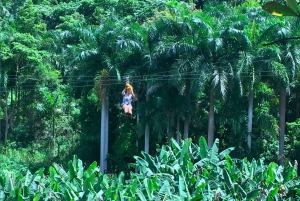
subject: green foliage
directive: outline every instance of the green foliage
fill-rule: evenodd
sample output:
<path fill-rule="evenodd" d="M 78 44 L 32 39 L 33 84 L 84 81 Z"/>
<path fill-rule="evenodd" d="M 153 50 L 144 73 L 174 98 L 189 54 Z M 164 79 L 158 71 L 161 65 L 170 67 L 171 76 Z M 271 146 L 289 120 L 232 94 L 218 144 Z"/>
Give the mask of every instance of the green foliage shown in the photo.
<path fill-rule="evenodd" d="M 283 5 L 277 2 L 273 1 L 265 3 L 262 7 L 264 10 L 274 15 L 279 16 L 299 16 L 299 11 L 298 6 L 296 2 L 296 0 L 287 0 L 287 4 L 288 6 Z"/>
<path fill-rule="evenodd" d="M 10 172 L 4 169 L 0 169 L 0 199 L 37 200 L 57 199 L 68 200 L 124 200 L 128 199 L 133 200 L 181 200 L 185 199 L 192 200 L 251 200 L 260 199 L 264 200 L 275 199 L 295 199 L 300 182 L 297 176 L 296 169 L 289 164 L 284 168 L 274 163 L 264 164 L 263 159 L 248 161 L 246 159 L 240 160 L 231 158 L 229 155 L 233 148 L 229 148 L 219 154 L 218 149 L 218 139 L 211 149 L 206 149 L 207 145 L 204 138 L 200 137 L 199 145 L 192 144 L 190 139 L 183 141 L 179 144 L 173 139 L 171 141 L 172 146 L 162 146 L 155 157 L 146 153 L 142 153 L 143 157 L 135 157 L 136 163 L 131 165 L 137 169 L 137 173 L 131 172 L 127 180 L 123 172 L 118 175 L 104 175 L 99 172 L 96 162 L 87 167 L 84 166 L 81 160 L 74 156 L 72 161 L 69 161 L 66 169 L 55 162 L 49 169 L 49 176 L 44 175 L 42 168 L 33 174 L 29 172 L 21 174 Z M 201 152 L 206 152 L 208 157 L 203 157 Z"/>
<path fill-rule="evenodd" d="M 95 85 L 94 78 L 103 70 L 107 73 L 108 79 L 110 108 L 109 131 L 109 171 L 125 171 L 127 177 L 130 170 L 126 165 L 144 144 L 141 134 L 147 122 L 150 126 L 150 150 L 155 150 L 156 144 L 167 143 L 176 132 L 182 133 L 182 121 L 189 120 L 189 134 L 195 143 L 199 138 L 199 133 L 207 133 L 209 93 L 212 89 L 216 91 L 215 106 L 215 137 L 219 137 L 220 151 L 229 146 L 235 146 L 232 156 L 240 158 L 247 156 L 256 158 L 263 156 L 268 162 L 277 161 L 278 105 L 277 89 L 283 86 L 288 88 L 293 81 L 298 80 L 299 52 L 299 45 L 291 41 L 282 40 L 275 46 L 261 47 L 263 43 L 291 36 L 298 32 L 297 22 L 289 18 L 271 18 L 261 10 L 259 2 L 254 0 L 245 2 L 241 1 L 201 1 L 205 7 L 201 10 L 186 2 L 161 0 L 149 1 L 128 0 L 124 1 L 110 0 L 54 0 L 14 1 L 2 0 L 0 4 L 0 48 L 1 52 L 0 85 L 1 143 L 7 137 L 6 144 L 3 148 L 4 153 L 28 163 L 32 171 L 45 166 L 54 161 L 66 161 L 75 153 L 88 165 L 99 157 L 100 104 L 93 90 Z M 173 196 L 173 189 L 169 188 L 173 181 L 166 180 L 157 187 L 152 180 L 141 181 L 145 185 L 150 186 L 152 190 L 137 191 L 136 195 L 141 199 L 152 199 L 156 190 L 167 199 L 175 199 L 192 197 L 192 192 L 187 190 L 186 170 L 181 171 L 176 178 L 178 194 Z M 122 78 L 128 75 L 132 77 L 135 91 L 139 98 L 139 106 L 134 105 L 134 118 L 131 122 L 122 120 L 119 104 L 121 100 Z M 247 98 L 250 88 L 254 91 L 254 105 L 252 143 L 252 152 L 246 148 Z M 286 158 L 295 159 L 299 154 L 296 126 L 288 125 L 288 135 L 286 139 Z M 299 101 L 294 90 L 289 97 L 287 121 L 293 122 L 300 109 L 294 109 Z M 238 192 L 244 196 L 244 188 L 235 184 L 230 171 L 226 169 L 221 171 L 230 192 Z M 272 9 L 280 8 L 284 15 L 297 13 L 298 9 L 294 1 L 289 0 L 286 7 L 277 3 L 266 4 Z M 203 138 L 200 138 L 200 158 L 208 158 L 213 161 L 218 161 L 214 154 L 209 154 Z M 150 101 L 145 101 L 146 93 L 151 95 Z M 209 196 L 213 188 L 207 186 Z M 187 156 L 182 154 L 181 164 Z M 100 81 L 95 88 L 101 89 Z M 139 121 L 136 126 L 136 118 L 139 114 Z M 188 145 L 181 150 L 187 152 Z M 259 193 L 255 188 L 252 195 Z M 220 188 L 218 193 L 222 194 L 224 190 Z M 178 117 L 178 130 L 175 122 Z M 149 112 L 146 116 L 146 105 Z"/>

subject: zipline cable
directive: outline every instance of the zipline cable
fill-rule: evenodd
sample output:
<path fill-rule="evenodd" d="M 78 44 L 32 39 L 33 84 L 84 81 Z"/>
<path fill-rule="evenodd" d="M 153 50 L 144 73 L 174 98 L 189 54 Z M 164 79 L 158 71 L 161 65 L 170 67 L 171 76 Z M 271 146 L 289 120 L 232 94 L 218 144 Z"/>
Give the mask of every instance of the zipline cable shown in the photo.
<path fill-rule="evenodd" d="M 18 91 L 34 91 L 39 90 L 44 88 L 53 89 L 53 90 L 58 88 L 54 86 L 50 87 L 44 86 L 38 87 L 35 85 L 18 85 L 20 86 L 14 86 L 6 87 L 6 90 L 4 90 L 0 91 L 0 93 L 3 92 L 13 89 L 17 88 L 18 87 Z M 74 88 L 78 88 L 95 87 L 94 80 L 89 80 L 91 81 L 77 82 L 71 82 L 66 84 L 65 86 L 67 86 L 71 89 Z M 123 83 L 119 82 L 112 82 L 101 84 L 104 86 L 123 85 L 125 84 Z M 161 78 L 163 79 L 156 79 L 153 81 L 170 81 L 179 80 L 177 79 L 166 79 Z M 182 80 L 199 80 L 199 78 L 189 77 L 184 77 L 186 78 L 182 78 Z M 146 81 L 143 79 L 139 80 L 138 80 L 131 82 L 133 83 Z M 273 75 L 265 75 L 262 77 L 276 77 Z M 252 76 L 240 76 L 243 78 L 252 78 Z M 81 84 L 79 83 L 83 83 L 83 85 L 71 85 L 74 84 Z"/>
<path fill-rule="evenodd" d="M 233 60 L 219 61 L 221 62 L 208 63 L 204 63 L 204 66 L 213 66 L 217 64 L 227 64 L 234 65 L 229 62 L 240 60 L 238 59 L 231 59 Z M 146 76 L 155 76 L 160 74 L 173 72 L 175 70 L 170 70 L 168 71 L 153 73 L 149 75 L 143 75 Z M 276 60 L 264 59 L 260 59 L 262 60 L 255 60 L 251 62 L 254 63 L 266 61 L 275 61 L 276 63 Z M 227 69 L 228 67 L 228 65 L 224 65 L 222 66 L 216 66 L 216 68 L 221 68 Z M 13 77 L 18 77 L 21 75 L 8 75 L 6 76 Z M 79 77 L 74 75 L 75 76 L 63 76 L 64 78 L 75 77 Z M 140 77 L 141 76 L 136 76 L 132 75 L 134 76 L 130 76 L 130 78 Z M 84 76 L 87 77 L 95 77 L 95 75 L 91 75 L 89 76 Z M 118 76 L 106 76 L 109 77 L 120 77 Z M 126 75 L 122 77 L 124 77 L 128 76 Z"/>

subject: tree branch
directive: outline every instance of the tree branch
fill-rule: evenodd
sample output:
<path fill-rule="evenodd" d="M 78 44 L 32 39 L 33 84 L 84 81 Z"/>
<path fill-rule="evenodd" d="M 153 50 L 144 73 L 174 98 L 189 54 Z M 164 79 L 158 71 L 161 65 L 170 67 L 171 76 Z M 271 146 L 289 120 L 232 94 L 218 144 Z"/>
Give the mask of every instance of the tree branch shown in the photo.
<path fill-rule="evenodd" d="M 288 40 L 300 39 L 300 36 L 295 37 L 283 38 L 270 42 L 270 43 L 261 44 L 264 46 L 272 45 L 279 42 L 283 41 Z"/>

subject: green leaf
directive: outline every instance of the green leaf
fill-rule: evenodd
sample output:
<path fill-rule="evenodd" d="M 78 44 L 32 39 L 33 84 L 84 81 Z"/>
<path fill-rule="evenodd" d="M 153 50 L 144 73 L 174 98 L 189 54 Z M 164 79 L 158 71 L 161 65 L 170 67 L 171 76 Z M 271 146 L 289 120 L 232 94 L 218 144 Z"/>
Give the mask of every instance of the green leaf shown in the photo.
<path fill-rule="evenodd" d="M 260 189 L 256 189 L 252 191 L 247 194 L 247 199 L 253 200 L 258 196 L 261 191 Z"/>
<path fill-rule="evenodd" d="M 119 186 L 124 184 L 124 180 L 125 176 L 124 172 L 121 172 L 118 177 L 118 184 Z"/>
<path fill-rule="evenodd" d="M 166 179 L 163 183 L 163 184 L 158 193 L 160 195 L 162 195 L 165 196 L 163 195 L 170 196 L 172 195 L 170 188 L 170 184 Z"/>
<path fill-rule="evenodd" d="M 225 156 L 226 155 L 230 155 L 228 154 L 236 148 L 232 147 L 230 148 L 229 148 L 223 151 L 219 154 L 219 159 L 222 160 Z"/>
<path fill-rule="evenodd" d="M 87 179 L 88 178 L 92 175 L 93 175 L 93 174 L 95 171 L 97 167 L 97 163 L 95 160 L 84 173 L 84 175 Z"/>
<path fill-rule="evenodd" d="M 78 167 L 77 172 L 77 177 L 80 179 L 82 179 L 84 174 L 84 169 L 83 165 L 82 160 L 78 160 L 77 163 L 77 169 Z"/>
<path fill-rule="evenodd" d="M 238 193 L 242 194 L 244 198 L 245 196 L 246 198 L 246 193 L 244 189 L 237 183 L 235 183 L 234 186 L 235 192 Z"/>
<path fill-rule="evenodd" d="M 273 1 L 265 3 L 262 7 L 262 9 L 274 15 L 279 16 L 298 16 L 297 13 L 294 12 L 294 10 L 287 6 L 281 5 L 280 3 Z"/>
<path fill-rule="evenodd" d="M 200 151 L 200 155 L 201 159 L 207 158 L 207 156 L 208 146 L 206 141 L 204 137 L 202 135 L 199 140 Z"/>
<path fill-rule="evenodd" d="M 3 190 L 0 190 L 0 201 L 4 201 L 5 199 L 5 194 Z"/>
<path fill-rule="evenodd" d="M 298 6 L 296 0 L 286 0 L 287 4 L 295 13 L 299 13 Z"/>
<path fill-rule="evenodd" d="M 177 151 L 180 151 L 181 149 L 181 148 L 177 142 L 174 138 L 171 138 L 171 144 L 174 150 L 176 148 Z"/>
<path fill-rule="evenodd" d="M 6 177 L 5 186 L 5 191 L 9 193 L 13 190 L 13 186 L 12 175 L 11 173 L 8 173 Z"/>
<path fill-rule="evenodd" d="M 210 151 L 209 152 L 209 157 L 211 162 L 216 163 L 219 161 L 218 154 L 219 149 L 218 147 L 219 143 L 219 139 L 216 139 Z"/>
<path fill-rule="evenodd" d="M 143 193 L 138 189 L 137 190 L 137 194 L 141 201 L 147 201 Z"/>
<path fill-rule="evenodd" d="M 148 162 L 149 167 L 152 171 L 153 172 L 157 173 L 158 172 L 158 168 L 157 165 L 156 165 L 154 160 L 153 157 L 148 154 L 149 153 L 142 152 L 142 154 L 147 162 Z"/>
<path fill-rule="evenodd" d="M 233 184 L 229 174 L 228 173 L 226 169 L 223 169 L 223 172 L 224 180 L 229 189 L 232 189 L 233 188 Z"/>
<path fill-rule="evenodd" d="M 71 161 L 68 162 L 68 167 L 69 171 L 68 172 L 70 180 L 72 180 L 76 175 L 75 176 L 75 171 Z"/>
<path fill-rule="evenodd" d="M 182 197 L 187 197 L 187 193 L 185 191 L 185 184 L 184 177 L 180 174 L 179 173 L 178 178 L 179 176 L 178 181 L 179 195 Z M 180 172 L 182 172 L 181 169 Z"/>
<path fill-rule="evenodd" d="M 33 201 L 39 201 L 41 194 L 40 193 L 36 193 L 34 196 Z"/>
<path fill-rule="evenodd" d="M 187 164 L 189 160 L 190 151 L 189 147 L 190 149 L 190 144 L 191 144 L 190 140 L 185 140 L 183 144 L 182 151 L 181 149 L 180 162 L 179 161 L 180 165 L 183 165 L 182 169 L 185 170 L 187 169 Z"/>
<path fill-rule="evenodd" d="M 265 174 L 266 178 L 266 185 L 269 186 L 275 179 L 275 170 L 277 166 L 278 165 L 273 162 L 271 162 L 268 166 L 266 173 L 265 171 L 266 175 Z"/>
<path fill-rule="evenodd" d="M 58 176 L 59 174 L 61 178 L 65 180 L 65 181 L 69 179 L 69 177 L 67 173 L 63 168 L 64 167 L 62 167 L 58 164 L 57 163 L 53 163 L 53 165 L 55 169 L 58 174 Z"/>
<path fill-rule="evenodd" d="M 33 177 L 30 171 L 28 170 L 26 174 L 25 181 L 24 185 L 27 186 L 29 186 L 31 183 L 33 179 Z"/>
<path fill-rule="evenodd" d="M 145 178 L 143 181 L 143 182 L 145 186 L 145 187 L 149 200 L 152 200 L 153 196 L 153 189 L 154 191 L 153 183 L 151 179 Z"/>
<path fill-rule="evenodd" d="M 163 161 L 167 160 L 167 153 L 166 148 L 167 147 L 163 146 L 162 147 L 159 154 L 159 159 L 161 162 L 165 162 Z"/>

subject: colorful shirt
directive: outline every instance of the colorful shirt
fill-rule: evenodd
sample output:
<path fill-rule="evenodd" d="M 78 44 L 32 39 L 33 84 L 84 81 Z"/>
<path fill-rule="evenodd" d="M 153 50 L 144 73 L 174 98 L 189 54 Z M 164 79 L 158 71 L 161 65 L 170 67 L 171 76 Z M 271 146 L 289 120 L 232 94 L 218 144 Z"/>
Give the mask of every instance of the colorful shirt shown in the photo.
<path fill-rule="evenodd" d="M 132 100 L 132 96 L 130 95 L 125 94 L 123 97 L 123 100 L 122 105 L 125 104 L 129 105 L 130 103 L 131 105 Z"/>

